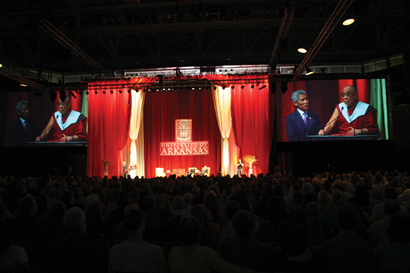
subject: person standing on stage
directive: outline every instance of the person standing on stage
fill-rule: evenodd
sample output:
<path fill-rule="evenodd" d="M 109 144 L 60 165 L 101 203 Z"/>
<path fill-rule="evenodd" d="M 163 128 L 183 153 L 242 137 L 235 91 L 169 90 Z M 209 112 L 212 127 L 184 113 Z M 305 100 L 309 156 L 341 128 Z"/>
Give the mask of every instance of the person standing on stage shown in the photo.
<path fill-rule="evenodd" d="M 377 110 L 368 104 L 358 101 L 356 89 L 354 86 L 348 85 L 343 88 L 341 95 L 344 101 L 337 105 L 328 123 L 325 128 L 319 131 L 319 135 L 324 135 L 330 132 L 336 126 L 338 129 L 339 134 L 356 135 L 380 135 L 377 120 Z"/>
<path fill-rule="evenodd" d="M 27 146 L 27 141 L 34 141 L 36 132 L 35 131 L 35 126 L 29 121 L 30 115 L 30 110 L 28 102 L 23 100 L 16 103 L 16 110 L 19 118 L 10 125 L 9 130 L 9 141 L 10 147 L 18 147 Z"/>
<path fill-rule="evenodd" d="M 289 142 L 303 141 L 307 141 L 307 135 L 317 135 L 321 127 L 319 116 L 315 113 L 309 111 L 309 100 L 308 96 L 306 92 L 302 90 L 298 90 L 293 92 L 291 97 L 295 107 L 296 107 L 296 110 L 285 118 L 286 124 L 286 131 L 287 137 Z"/>
<path fill-rule="evenodd" d="M 123 161 L 122 170 L 122 176 L 125 177 L 126 177 L 127 173 L 127 166 L 125 161 Z"/>
<path fill-rule="evenodd" d="M 51 138 L 53 141 L 58 142 L 87 141 L 87 134 L 86 130 L 87 118 L 79 112 L 75 111 L 71 109 L 71 99 L 70 95 L 67 95 L 64 100 L 64 102 L 60 99 L 57 105 L 59 110 L 53 114 L 48 123 L 46 127 L 40 136 L 36 138 L 36 141 L 43 141 Z"/>
<path fill-rule="evenodd" d="M 243 164 L 241 161 L 241 159 L 239 159 L 239 161 L 237 165 L 237 172 L 239 177 L 240 177 L 242 176 Z"/>

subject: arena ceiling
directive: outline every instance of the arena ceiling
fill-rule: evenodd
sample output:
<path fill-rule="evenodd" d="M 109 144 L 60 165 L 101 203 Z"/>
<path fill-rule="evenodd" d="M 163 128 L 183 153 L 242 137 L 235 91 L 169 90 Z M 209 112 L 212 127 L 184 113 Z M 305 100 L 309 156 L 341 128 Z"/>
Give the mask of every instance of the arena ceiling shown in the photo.
<path fill-rule="evenodd" d="M 296 51 L 300 47 L 310 48 L 321 34 L 337 6 L 342 0 L 254 0 L 250 1 L 232 0 L 182 0 L 178 1 L 156 0 L 58 0 L 10 0 L 2 2 L 0 12 L 0 63 L 5 67 L 19 68 L 23 77 L 25 68 L 64 74 L 81 74 L 134 69 L 189 66 L 212 67 L 223 65 L 282 64 L 300 65 L 306 56 Z M 410 49 L 409 26 L 409 1 L 401 0 L 378 1 L 374 0 L 355 0 L 344 10 L 341 19 L 352 17 L 357 21 L 346 28 L 339 23 L 330 27 L 331 31 L 315 54 L 310 63 L 323 65 L 346 64 L 362 64 L 368 61 L 404 53 Z M 293 17 L 287 29 L 280 29 L 286 9 L 292 12 Z M 44 24 L 49 22 L 57 31 L 57 35 L 44 30 Z"/>

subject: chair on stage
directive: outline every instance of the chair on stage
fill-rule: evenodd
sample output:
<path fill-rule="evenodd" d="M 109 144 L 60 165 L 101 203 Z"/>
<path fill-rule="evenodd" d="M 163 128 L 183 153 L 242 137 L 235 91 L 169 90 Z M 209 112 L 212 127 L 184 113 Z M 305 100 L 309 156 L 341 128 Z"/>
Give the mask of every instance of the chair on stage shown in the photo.
<path fill-rule="evenodd" d="M 164 168 L 157 168 L 155 169 L 156 177 L 165 177 L 166 175 L 164 172 Z"/>

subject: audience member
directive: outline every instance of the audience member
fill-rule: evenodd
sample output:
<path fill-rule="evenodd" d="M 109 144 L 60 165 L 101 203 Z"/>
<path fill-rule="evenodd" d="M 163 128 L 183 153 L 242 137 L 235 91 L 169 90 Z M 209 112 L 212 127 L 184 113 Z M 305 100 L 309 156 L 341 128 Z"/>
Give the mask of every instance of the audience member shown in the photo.
<path fill-rule="evenodd" d="M 372 255 L 372 250 L 371 246 L 355 233 L 355 229 L 360 217 L 356 209 L 353 204 L 349 204 L 339 210 L 337 216 L 337 223 L 340 230 L 338 234 L 334 238 L 324 242 L 321 245 L 321 255 L 323 258 L 325 265 L 325 272 L 373 272 Z"/>
<path fill-rule="evenodd" d="M 127 239 L 121 243 L 114 245 L 109 252 L 108 273 L 123 272 L 140 272 L 167 273 L 167 268 L 166 261 L 162 250 L 159 246 L 151 244 L 142 239 L 142 235 L 145 225 L 144 213 L 133 205 L 129 205 L 133 208 L 126 211 L 123 222 L 125 226 L 129 231 L 129 235 Z"/>
<path fill-rule="evenodd" d="M 189 272 L 206 273 L 211 271 L 211 269 L 218 272 L 254 272 L 253 270 L 231 264 L 222 259 L 213 249 L 199 244 L 200 230 L 200 224 L 195 217 L 187 217 L 182 219 L 179 225 L 177 234 L 182 246 L 177 246 L 172 249 L 169 255 L 168 262 L 169 271 L 172 273 L 177 272 L 179 273 L 184 272 Z"/>
<path fill-rule="evenodd" d="M 241 210 L 232 218 L 232 226 L 237 236 L 236 239 L 219 244 L 218 249 L 219 255 L 226 261 L 239 266 L 250 268 L 257 271 L 264 271 L 266 272 L 272 269 L 274 264 L 273 261 L 274 254 L 272 248 L 266 244 L 258 242 L 253 238 L 255 231 L 255 218 L 248 210 Z"/>

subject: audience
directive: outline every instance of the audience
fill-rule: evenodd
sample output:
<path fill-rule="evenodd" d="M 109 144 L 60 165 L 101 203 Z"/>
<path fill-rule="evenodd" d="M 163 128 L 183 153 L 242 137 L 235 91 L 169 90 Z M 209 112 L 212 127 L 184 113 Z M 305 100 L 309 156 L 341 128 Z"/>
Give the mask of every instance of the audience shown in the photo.
<path fill-rule="evenodd" d="M 344 173 L 318 173 L 311 177 L 294 177 L 290 174 L 279 173 L 238 178 L 226 176 L 194 177 L 135 178 L 62 176 L 57 172 L 47 177 L 30 177 L 6 176 L 0 177 L 0 226 L 5 239 L 0 242 L 0 273 L 5 265 L 19 271 L 27 269 L 41 271 L 61 270 L 65 272 L 95 271 L 104 272 L 108 270 L 108 252 L 111 246 L 113 254 L 116 246 L 127 245 L 131 248 L 142 240 L 147 244 L 157 244 L 164 260 L 170 257 L 171 248 L 188 249 L 178 239 L 177 229 L 181 220 L 191 216 L 199 221 L 198 242 L 190 244 L 201 248 L 203 256 L 199 257 L 194 253 L 184 253 L 184 263 L 188 261 L 206 263 L 204 271 L 230 271 L 235 264 L 251 269 L 269 272 L 294 271 L 353 271 L 410 272 L 407 260 L 409 246 L 408 233 L 408 219 L 410 178 L 408 172 L 370 172 Z M 135 233 L 127 228 L 126 216 L 140 210 L 145 216 L 143 220 L 145 228 L 138 227 Z M 132 265 L 131 250 L 128 255 L 120 253 L 114 260 L 125 258 L 121 265 Z M 113 271 L 154 271 L 147 268 L 111 269 Z M 173 270 L 163 262 L 154 262 L 166 271 Z M 365 269 L 369 263 L 376 266 Z M 211 257 L 213 261 L 203 260 Z M 221 256 L 215 253 L 217 249 Z"/>

